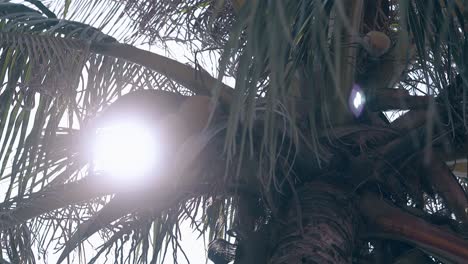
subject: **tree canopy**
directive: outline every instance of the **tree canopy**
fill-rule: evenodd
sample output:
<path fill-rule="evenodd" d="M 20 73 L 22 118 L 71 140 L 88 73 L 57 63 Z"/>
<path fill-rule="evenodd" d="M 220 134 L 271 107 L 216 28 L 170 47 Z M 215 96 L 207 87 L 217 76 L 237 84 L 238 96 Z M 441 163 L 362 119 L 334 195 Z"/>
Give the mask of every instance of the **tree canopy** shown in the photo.
<path fill-rule="evenodd" d="M 209 239 L 208 256 L 216 263 L 410 263 L 462 263 L 468 260 L 468 218 L 467 175 L 454 174 L 452 164 L 467 163 L 468 11 L 463 0 L 346 0 L 342 1 L 290 0 L 255 1 L 233 0 L 188 0 L 16 1 L 0 0 L 0 186 L 5 186 L 0 216 L 1 261 L 15 263 L 36 263 L 39 255 L 57 248 L 61 251 L 60 262 L 68 257 L 92 235 L 99 232 L 103 244 L 86 261 L 93 263 L 109 258 L 116 262 L 155 263 L 164 259 L 169 247 L 180 252 L 180 224 L 188 220 L 196 230 Z M 164 160 L 164 170 L 156 171 L 143 187 L 125 189 L 103 181 L 89 157 L 89 137 L 101 120 L 133 111 L 146 122 L 160 125 L 168 147 Z M 166 48 L 176 43 L 184 45 L 192 56 L 187 64 L 143 49 L 144 44 Z M 235 79 L 233 87 L 222 81 Z"/>

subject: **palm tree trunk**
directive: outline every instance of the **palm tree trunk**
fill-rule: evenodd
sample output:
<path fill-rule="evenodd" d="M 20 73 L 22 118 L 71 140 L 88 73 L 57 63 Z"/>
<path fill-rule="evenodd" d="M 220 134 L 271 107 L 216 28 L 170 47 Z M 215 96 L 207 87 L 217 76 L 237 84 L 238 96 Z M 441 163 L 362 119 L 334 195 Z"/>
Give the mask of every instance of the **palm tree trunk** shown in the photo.
<path fill-rule="evenodd" d="M 279 233 L 276 247 L 273 250 L 273 255 L 269 261 L 274 264 L 287 263 L 351 263 L 358 221 L 356 211 L 351 200 L 347 197 L 343 191 L 334 185 L 321 182 L 311 182 L 297 190 L 297 199 L 292 199 L 288 206 L 283 223 L 278 227 Z"/>

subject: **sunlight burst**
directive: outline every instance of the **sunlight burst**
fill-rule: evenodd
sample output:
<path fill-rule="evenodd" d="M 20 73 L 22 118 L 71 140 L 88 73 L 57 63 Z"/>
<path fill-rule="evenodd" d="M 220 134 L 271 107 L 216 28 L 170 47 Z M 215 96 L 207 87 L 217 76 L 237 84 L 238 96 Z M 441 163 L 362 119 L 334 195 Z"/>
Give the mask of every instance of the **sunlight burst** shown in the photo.
<path fill-rule="evenodd" d="M 157 141 L 157 136 L 152 129 L 149 129 L 137 123 L 128 122 L 97 129 L 96 136 L 93 146 L 93 161 L 96 170 L 104 172 L 114 179 L 127 181 L 145 176 L 155 168 L 160 158 L 160 147 Z"/>

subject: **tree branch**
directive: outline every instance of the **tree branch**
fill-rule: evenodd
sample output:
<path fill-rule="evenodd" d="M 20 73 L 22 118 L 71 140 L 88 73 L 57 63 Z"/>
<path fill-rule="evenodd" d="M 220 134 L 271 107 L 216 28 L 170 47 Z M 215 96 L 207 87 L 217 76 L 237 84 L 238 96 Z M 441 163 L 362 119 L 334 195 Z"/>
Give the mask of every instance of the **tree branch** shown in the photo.
<path fill-rule="evenodd" d="M 423 166 L 433 189 L 443 197 L 449 207 L 455 214 L 458 220 L 465 222 L 468 221 L 468 199 L 462 187 L 443 160 L 434 150 L 432 145 L 437 142 L 433 141 L 428 145 L 426 141 L 426 128 L 423 126 L 408 133 L 404 136 L 400 137 L 381 147 L 380 152 L 386 161 L 393 164 L 404 159 L 414 154 L 418 154 L 417 161 Z M 429 160 L 425 163 L 426 154 L 429 154 Z"/>
<path fill-rule="evenodd" d="M 382 88 L 380 89 L 376 89 L 374 93 L 370 96 L 368 106 L 370 110 L 375 111 L 402 110 L 410 110 L 425 109 L 428 107 L 430 100 L 434 99 L 430 96 L 414 96 L 410 95 L 408 91 L 401 89 L 396 89 Z"/>
<path fill-rule="evenodd" d="M 412 249 L 402 254 L 404 255 L 399 256 L 393 264 L 422 264 L 433 263 L 433 262 L 429 257 L 429 256 L 422 251 L 418 249 Z"/>
<path fill-rule="evenodd" d="M 375 195 L 367 193 L 360 197 L 358 204 L 359 208 L 367 223 L 378 232 L 375 236 L 381 236 L 411 243 L 429 252 L 435 256 L 442 256 L 446 259 L 458 263 L 464 263 L 468 257 L 468 241 L 463 240 L 454 233 L 444 230 L 389 204 Z"/>
<path fill-rule="evenodd" d="M 440 194 L 447 203 L 448 206 L 451 210 L 456 216 L 458 220 L 466 223 L 468 219 L 468 200 L 466 196 L 465 192 L 460 184 L 453 174 L 450 169 L 436 153 L 432 153 L 429 161 L 424 167 L 428 176 L 428 178 L 436 192 Z"/>
<path fill-rule="evenodd" d="M 402 115 L 393 121 L 390 126 L 394 129 L 398 131 L 405 132 L 412 130 L 423 125 L 427 120 L 427 118 L 431 118 L 432 117 L 427 115 L 431 114 L 424 110 L 412 110 Z"/>
<path fill-rule="evenodd" d="M 42 214 L 70 205 L 86 201 L 94 198 L 113 193 L 115 191 L 107 185 L 99 184 L 94 175 L 90 175 L 90 177 L 74 182 L 45 189 L 37 193 L 34 193 L 31 197 L 18 202 L 18 207 L 10 211 L 6 211 L 2 212 L 2 218 L 0 222 L 0 231 L 23 223 Z"/>
<path fill-rule="evenodd" d="M 199 95 L 219 95 L 220 101 L 229 106 L 233 96 L 233 89 L 212 76 L 208 72 L 201 70 L 197 70 L 188 65 L 179 62 L 157 54 L 134 47 L 130 45 L 118 43 L 105 43 L 93 41 L 87 41 L 43 35 L 30 35 L 14 32 L 0 32 L 0 43 L 4 43 L 14 46 L 18 46 L 24 50 L 28 50 L 28 45 L 33 45 L 30 43 L 35 43 L 39 48 L 42 45 L 53 43 L 67 49 L 89 52 L 121 59 L 140 65 L 164 75 L 195 93 Z"/>
<path fill-rule="evenodd" d="M 168 186 L 163 184 L 159 185 L 154 184 L 150 192 L 138 192 L 118 193 L 115 197 L 90 219 L 80 224 L 70 239 L 68 239 L 57 263 L 61 263 L 81 242 L 87 239 L 92 235 L 114 221 L 130 213 L 140 210 L 151 210 L 155 212 L 160 212 L 173 206 L 179 202 L 187 199 L 192 195 L 197 193 L 195 189 L 196 185 L 190 184 L 185 186 L 175 185 Z"/>
<path fill-rule="evenodd" d="M 195 94 L 204 95 L 217 94 L 216 88 L 220 89 L 219 94 L 221 101 L 229 105 L 233 96 L 233 89 L 210 75 L 208 72 L 201 70 L 196 70 L 190 66 L 168 58 L 151 52 L 139 49 L 130 45 L 113 43 L 101 43 L 93 42 L 90 46 L 90 52 L 122 59 L 141 65 L 164 75 L 194 92 Z"/>
<path fill-rule="evenodd" d="M 162 201 L 169 199 L 184 192 L 192 194 L 193 197 L 198 195 L 211 194 L 215 191 L 223 192 L 225 194 L 234 195 L 240 192 L 248 194 L 259 194 L 255 187 L 255 179 L 247 180 L 243 178 L 237 178 L 233 176 L 238 172 L 234 169 L 226 169 L 226 163 L 222 160 L 213 164 L 213 161 L 219 160 L 219 152 L 220 144 L 224 142 L 222 137 L 214 139 L 200 154 L 196 155 L 196 159 L 189 168 L 184 171 L 187 173 L 181 173 L 180 184 L 175 184 L 174 171 L 170 171 L 165 175 L 155 175 L 145 183 L 146 192 L 150 189 L 152 193 L 159 193 L 158 196 L 163 194 L 167 196 L 158 199 Z M 4 230 L 16 226 L 41 215 L 64 207 L 88 201 L 101 196 L 119 193 L 126 191 L 123 195 L 128 198 L 128 193 L 131 193 L 126 186 L 124 188 L 104 182 L 96 175 L 89 175 L 83 179 L 73 182 L 50 187 L 33 194 L 28 198 L 17 202 L 18 206 L 13 209 L 0 211 L 0 230 Z M 248 186 L 234 182 L 228 183 L 224 185 L 222 190 L 213 190 L 215 180 L 226 180 L 222 177 L 223 173 L 228 173 L 227 179 L 236 179 L 240 182 L 247 182 Z M 252 170 L 250 166 L 243 166 L 238 174 L 249 176 Z M 128 207 L 128 211 L 122 210 L 119 214 L 131 213 L 136 207 Z M 209 167 L 208 178 L 202 178 L 206 175 L 202 173 Z M 0 208 L 9 208 L 10 204 L 2 203 Z M 183 152 L 183 158 L 188 159 L 188 156 L 193 154 Z M 140 200 L 148 200 L 148 195 L 143 195 Z M 69 175 L 60 175 L 56 177 L 69 178 Z M 197 169 L 199 166 L 203 166 L 201 170 Z M 64 172 L 64 174 L 69 174 L 72 172 Z M 171 188 L 177 186 L 176 190 Z M 138 189 L 133 191 L 138 193 Z M 168 192 L 169 189 L 173 191 Z"/>

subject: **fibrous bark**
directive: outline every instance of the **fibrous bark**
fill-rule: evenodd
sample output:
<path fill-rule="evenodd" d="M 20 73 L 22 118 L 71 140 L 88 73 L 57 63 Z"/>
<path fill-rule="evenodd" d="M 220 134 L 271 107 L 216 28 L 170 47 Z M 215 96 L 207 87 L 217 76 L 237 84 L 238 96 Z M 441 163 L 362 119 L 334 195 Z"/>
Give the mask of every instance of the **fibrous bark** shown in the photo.
<path fill-rule="evenodd" d="M 335 186 L 320 182 L 312 182 L 306 184 L 297 191 L 297 196 L 299 201 L 291 200 L 288 209 L 287 217 L 278 229 L 280 232 L 278 242 L 270 262 L 275 264 L 284 263 L 306 263 L 310 264 L 317 263 L 351 263 L 352 252 L 354 248 L 356 229 L 358 222 L 352 202 L 341 189 Z M 300 205 L 300 212 L 296 211 L 298 201 Z"/>

